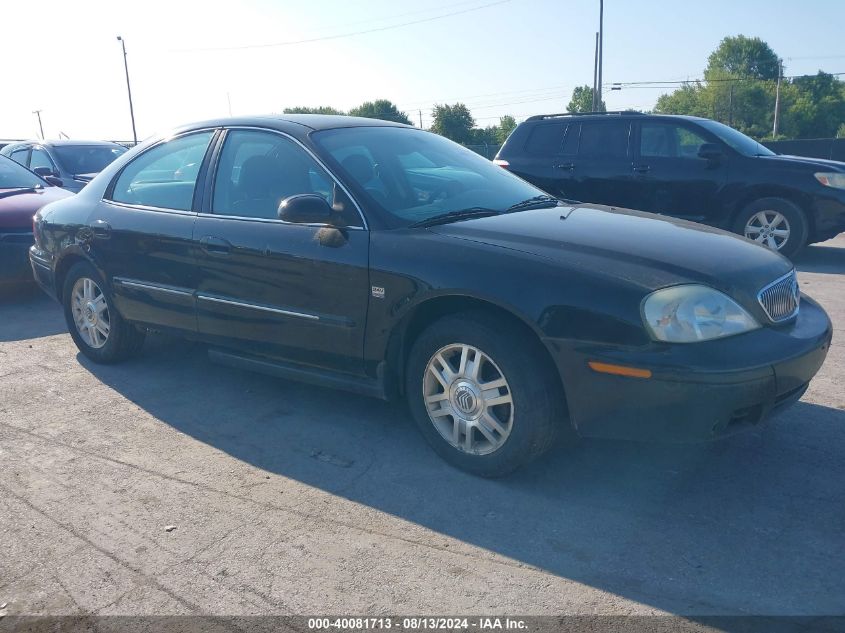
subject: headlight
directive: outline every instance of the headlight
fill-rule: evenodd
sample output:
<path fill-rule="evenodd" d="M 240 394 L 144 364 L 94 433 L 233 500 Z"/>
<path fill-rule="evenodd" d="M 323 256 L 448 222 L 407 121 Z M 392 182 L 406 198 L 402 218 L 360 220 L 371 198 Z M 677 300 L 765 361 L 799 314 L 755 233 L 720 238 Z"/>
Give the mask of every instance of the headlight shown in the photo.
<path fill-rule="evenodd" d="M 820 172 L 814 174 L 815 178 L 823 185 L 829 187 L 840 189 L 845 189 L 845 173 L 835 172 Z"/>
<path fill-rule="evenodd" d="M 643 305 L 643 315 L 646 326 L 655 340 L 677 343 L 685 343 L 709 340 L 738 334 L 756 329 L 761 327 L 750 314 L 728 296 L 712 288 L 701 285 L 681 285 L 656 291 L 645 298 Z"/>

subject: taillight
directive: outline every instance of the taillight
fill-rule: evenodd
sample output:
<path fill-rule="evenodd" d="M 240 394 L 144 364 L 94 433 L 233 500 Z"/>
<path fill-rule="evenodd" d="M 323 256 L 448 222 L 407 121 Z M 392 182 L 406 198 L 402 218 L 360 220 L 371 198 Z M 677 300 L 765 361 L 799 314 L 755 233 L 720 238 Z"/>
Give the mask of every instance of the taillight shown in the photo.
<path fill-rule="evenodd" d="M 491 161 L 495 164 L 504 168 L 506 168 L 510 166 L 508 161 L 503 159 L 498 159 L 498 158 Z"/>

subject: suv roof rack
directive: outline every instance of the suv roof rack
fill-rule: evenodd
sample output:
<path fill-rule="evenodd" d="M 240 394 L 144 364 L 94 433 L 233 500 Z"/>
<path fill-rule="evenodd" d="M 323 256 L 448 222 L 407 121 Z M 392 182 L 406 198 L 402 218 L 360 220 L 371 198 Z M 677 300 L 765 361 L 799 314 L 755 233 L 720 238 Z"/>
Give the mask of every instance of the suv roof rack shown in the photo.
<path fill-rule="evenodd" d="M 585 116 L 606 115 L 639 115 L 646 116 L 644 113 L 636 110 L 620 110 L 618 111 L 597 111 L 589 112 L 567 113 L 562 113 L 539 115 L 535 115 L 527 118 L 526 121 L 541 120 L 560 117 Z"/>

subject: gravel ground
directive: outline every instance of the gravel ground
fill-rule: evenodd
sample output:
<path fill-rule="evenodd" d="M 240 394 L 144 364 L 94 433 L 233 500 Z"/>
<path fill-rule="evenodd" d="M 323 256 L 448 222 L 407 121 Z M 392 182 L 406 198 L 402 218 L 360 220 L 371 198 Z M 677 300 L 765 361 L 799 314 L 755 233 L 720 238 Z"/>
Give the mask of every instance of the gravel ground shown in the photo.
<path fill-rule="evenodd" d="M 803 289 L 825 305 L 837 329 L 827 362 L 802 401 L 761 430 L 709 444 L 678 446 L 596 441 L 558 448 L 539 462 L 502 481 L 482 481 L 449 468 L 423 443 L 403 407 L 212 365 L 201 346 L 154 335 L 140 358 L 119 366 L 96 366 L 79 355 L 66 331 L 59 307 L 32 288 L 7 290 L 0 297 L 0 606 L 0 614 L 446 614 L 845 614 L 845 342 L 845 235 L 808 249 L 797 262 Z"/>

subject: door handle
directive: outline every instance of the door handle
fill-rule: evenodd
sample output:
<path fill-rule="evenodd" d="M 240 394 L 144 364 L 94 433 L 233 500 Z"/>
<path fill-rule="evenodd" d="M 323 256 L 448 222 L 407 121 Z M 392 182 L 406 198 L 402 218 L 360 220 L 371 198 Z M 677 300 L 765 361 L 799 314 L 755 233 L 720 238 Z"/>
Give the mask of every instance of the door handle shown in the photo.
<path fill-rule="evenodd" d="M 554 166 L 557 169 L 572 171 L 575 169 L 575 163 L 571 162 L 566 162 L 568 163 L 562 163 Z"/>
<path fill-rule="evenodd" d="M 107 222 L 103 220 L 94 220 L 89 224 L 89 228 L 91 228 L 94 237 L 106 239 L 110 237 L 111 231 L 111 225 Z"/>
<path fill-rule="evenodd" d="M 211 236 L 205 236 L 198 241 L 203 251 L 210 255 L 214 255 L 223 256 L 228 255 L 233 245 L 228 241 L 222 238 Z"/>
<path fill-rule="evenodd" d="M 650 165 L 634 165 L 632 170 L 638 173 L 646 173 L 650 171 Z"/>

